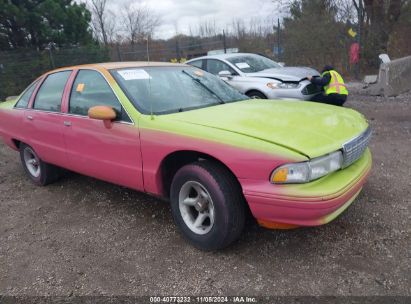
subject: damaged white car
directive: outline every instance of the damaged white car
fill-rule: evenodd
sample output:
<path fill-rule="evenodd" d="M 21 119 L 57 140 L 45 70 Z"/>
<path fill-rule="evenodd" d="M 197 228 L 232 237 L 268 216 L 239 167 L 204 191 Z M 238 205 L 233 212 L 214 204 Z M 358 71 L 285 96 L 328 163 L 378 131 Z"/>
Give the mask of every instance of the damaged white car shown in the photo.
<path fill-rule="evenodd" d="M 229 53 L 199 57 L 188 61 L 186 63 L 204 70 L 215 75 L 217 75 L 242 93 L 254 98 L 283 99 L 297 99 L 308 100 L 314 95 L 319 93 L 320 89 L 308 81 L 307 76 L 319 76 L 318 71 L 308 67 L 285 67 L 278 63 L 266 57 L 259 55 L 247 53 Z"/>

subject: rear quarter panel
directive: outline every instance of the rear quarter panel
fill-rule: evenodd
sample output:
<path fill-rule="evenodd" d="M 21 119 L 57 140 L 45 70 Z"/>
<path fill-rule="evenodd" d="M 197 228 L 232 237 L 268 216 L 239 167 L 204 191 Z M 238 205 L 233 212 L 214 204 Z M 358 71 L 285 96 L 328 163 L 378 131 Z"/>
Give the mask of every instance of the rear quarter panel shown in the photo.
<path fill-rule="evenodd" d="M 13 149 L 18 150 L 14 143 L 11 139 L 16 139 L 21 141 L 24 140 L 25 136 L 21 127 L 23 121 L 24 113 L 24 109 L 19 109 L 13 108 L 17 100 L 12 100 L 0 103 L 0 136 L 4 143 Z"/>

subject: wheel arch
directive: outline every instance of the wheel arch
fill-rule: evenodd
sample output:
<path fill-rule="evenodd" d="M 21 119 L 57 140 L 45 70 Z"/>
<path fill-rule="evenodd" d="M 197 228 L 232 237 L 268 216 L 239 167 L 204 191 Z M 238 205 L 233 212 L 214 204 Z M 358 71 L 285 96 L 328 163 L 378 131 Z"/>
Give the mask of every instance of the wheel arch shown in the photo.
<path fill-rule="evenodd" d="M 175 151 L 167 155 L 161 162 L 159 169 L 162 194 L 166 198 L 170 198 L 170 188 L 173 178 L 178 170 L 182 167 L 188 164 L 198 161 L 207 160 L 212 161 L 218 164 L 227 170 L 234 179 L 240 188 L 242 193 L 242 187 L 233 171 L 223 162 L 215 157 L 206 153 L 199 152 L 194 150 L 178 150 L 180 151 Z"/>
<path fill-rule="evenodd" d="M 248 96 L 248 94 L 253 93 L 251 92 L 256 92 L 263 95 L 264 96 L 266 97 L 264 98 L 268 98 L 267 95 L 260 90 L 258 89 L 253 89 L 255 88 L 247 90 L 244 94 Z"/>
<path fill-rule="evenodd" d="M 20 148 L 20 144 L 21 146 L 22 141 L 18 140 L 13 138 L 11 141 L 13 144 L 16 150 L 19 150 Z"/>

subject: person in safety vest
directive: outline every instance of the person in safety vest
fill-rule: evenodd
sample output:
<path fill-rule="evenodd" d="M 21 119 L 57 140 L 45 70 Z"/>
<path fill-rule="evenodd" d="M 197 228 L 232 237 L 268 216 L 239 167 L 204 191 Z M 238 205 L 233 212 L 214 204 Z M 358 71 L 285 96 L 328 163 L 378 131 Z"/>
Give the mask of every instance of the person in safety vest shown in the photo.
<path fill-rule="evenodd" d="M 348 91 L 344 83 L 342 76 L 331 66 L 326 65 L 322 72 L 321 77 L 316 77 L 308 76 L 308 80 L 312 83 L 323 88 L 323 92 L 312 97 L 311 101 L 319 102 L 339 106 L 343 106 L 343 105 L 347 99 Z"/>

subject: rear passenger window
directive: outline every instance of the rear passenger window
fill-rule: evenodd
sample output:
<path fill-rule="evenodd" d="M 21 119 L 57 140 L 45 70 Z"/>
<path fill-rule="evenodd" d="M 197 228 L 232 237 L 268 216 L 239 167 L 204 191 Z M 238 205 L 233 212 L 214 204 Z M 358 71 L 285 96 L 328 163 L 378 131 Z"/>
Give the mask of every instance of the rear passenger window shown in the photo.
<path fill-rule="evenodd" d="M 33 93 L 35 89 L 38 82 L 36 80 L 36 82 L 31 84 L 25 91 L 18 101 L 15 106 L 17 108 L 27 108 L 28 104 Z"/>
<path fill-rule="evenodd" d="M 61 104 L 64 88 L 71 72 L 72 71 L 64 71 L 51 74 L 47 77 L 41 86 L 36 96 L 34 104 L 34 109 L 56 112 L 60 112 L 61 108 Z"/>
<path fill-rule="evenodd" d="M 80 70 L 77 75 L 71 91 L 69 109 L 69 113 L 74 114 L 87 116 L 89 108 L 96 106 L 110 106 L 117 112 L 117 120 L 131 121 L 123 109 L 112 90 L 104 78 L 99 72 L 91 70 Z"/>

